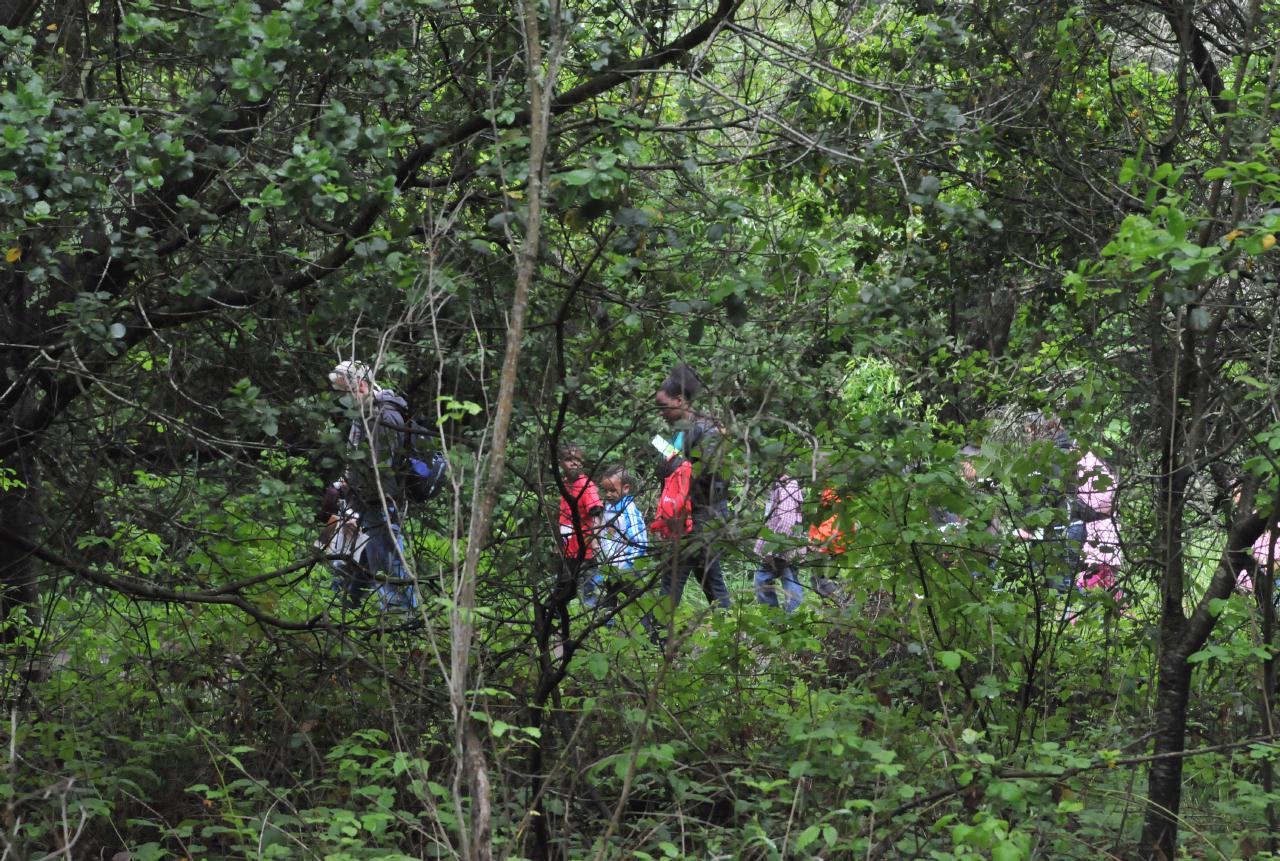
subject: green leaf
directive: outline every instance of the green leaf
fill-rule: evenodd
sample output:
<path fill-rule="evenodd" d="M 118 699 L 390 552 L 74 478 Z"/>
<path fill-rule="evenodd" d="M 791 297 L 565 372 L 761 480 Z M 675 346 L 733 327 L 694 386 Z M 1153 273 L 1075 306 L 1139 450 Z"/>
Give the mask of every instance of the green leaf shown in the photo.
<path fill-rule="evenodd" d="M 595 680 L 600 681 L 604 679 L 608 673 L 609 666 L 607 657 L 603 654 L 599 653 L 594 653 L 587 656 L 586 663 L 588 671 Z"/>
<path fill-rule="evenodd" d="M 1009 840 L 1005 840 L 995 846 L 992 851 L 992 861 L 1020 861 L 1025 857 L 1021 848 L 1014 842 Z"/>
<path fill-rule="evenodd" d="M 802 851 L 816 840 L 822 831 L 819 825 L 811 825 L 803 830 L 797 838 L 794 845 L 797 851 Z"/>
<path fill-rule="evenodd" d="M 944 651 L 938 652 L 936 656 L 939 662 L 949 671 L 955 671 L 960 667 L 963 659 L 957 651 Z"/>
<path fill-rule="evenodd" d="M 572 186 L 581 186 L 590 183 L 597 175 L 597 171 L 592 168 L 580 168 L 561 174 L 557 177 L 567 185 Z"/>

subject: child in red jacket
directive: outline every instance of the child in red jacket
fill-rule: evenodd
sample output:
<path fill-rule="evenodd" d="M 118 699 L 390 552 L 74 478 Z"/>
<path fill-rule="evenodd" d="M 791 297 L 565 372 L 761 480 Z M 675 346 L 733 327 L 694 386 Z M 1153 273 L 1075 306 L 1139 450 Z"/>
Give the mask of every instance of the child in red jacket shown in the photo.
<path fill-rule="evenodd" d="M 604 507 L 596 485 L 584 472 L 584 451 L 578 444 L 562 444 L 558 451 L 559 464 L 564 482 L 559 509 L 559 525 L 562 550 L 566 566 L 578 584 L 583 604 L 588 607 L 595 607 L 597 592 L 603 579 L 598 570 L 598 536 Z"/>

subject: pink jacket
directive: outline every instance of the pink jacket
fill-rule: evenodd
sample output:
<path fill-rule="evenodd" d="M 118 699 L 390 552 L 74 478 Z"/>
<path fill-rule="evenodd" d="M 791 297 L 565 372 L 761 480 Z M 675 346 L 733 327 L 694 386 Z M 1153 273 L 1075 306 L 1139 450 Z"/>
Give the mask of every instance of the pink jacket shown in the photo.
<path fill-rule="evenodd" d="M 1092 452 L 1086 452 L 1079 461 L 1078 476 L 1080 480 L 1078 498 L 1088 507 L 1107 516 L 1086 524 L 1086 538 L 1084 546 L 1084 556 L 1087 565 L 1105 564 L 1118 569 L 1122 562 L 1117 526 L 1114 518 L 1115 474 Z"/>
<path fill-rule="evenodd" d="M 1280 571 L 1280 525 L 1273 527 L 1258 537 L 1251 549 L 1251 554 L 1256 561 L 1259 569 L 1265 569 L 1270 561 L 1273 566 L 1273 571 Z M 1237 576 L 1237 585 L 1243 592 L 1251 594 L 1254 590 L 1254 584 L 1251 576 L 1246 569 L 1242 569 Z M 1273 550 L 1271 544 L 1276 545 Z"/>

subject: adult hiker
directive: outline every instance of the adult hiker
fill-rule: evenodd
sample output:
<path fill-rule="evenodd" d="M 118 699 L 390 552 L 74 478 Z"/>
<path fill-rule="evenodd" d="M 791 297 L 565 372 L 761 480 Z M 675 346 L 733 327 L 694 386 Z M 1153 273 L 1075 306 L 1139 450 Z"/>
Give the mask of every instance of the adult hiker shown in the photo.
<path fill-rule="evenodd" d="M 674 367 L 655 393 L 655 405 L 675 435 L 669 441 L 656 436 L 654 442 L 664 457 L 657 471 L 664 489 L 654 520 L 650 525 L 651 546 L 666 544 L 661 589 L 671 612 L 680 604 L 686 580 L 692 575 L 697 578 L 710 605 L 722 609 L 730 607 L 730 597 L 720 565 L 720 554 L 716 544 L 717 532 L 728 519 L 729 483 L 723 472 L 720 431 L 714 421 L 694 409 L 693 403 L 702 390 L 702 384 L 694 371 L 685 364 Z M 688 495 L 686 499 L 677 499 L 682 492 Z"/>
<path fill-rule="evenodd" d="M 802 534 L 803 516 L 802 512 L 803 492 L 797 479 L 784 472 L 778 476 L 772 484 L 765 512 L 765 533 L 756 541 L 755 550 L 760 566 L 755 576 L 756 599 L 767 606 L 778 607 L 780 603 L 786 613 L 792 613 L 803 601 L 803 588 L 798 580 L 797 562 L 807 549 Z"/>
<path fill-rule="evenodd" d="M 1056 415 L 1033 412 L 1023 417 L 1024 440 L 1027 445 L 1051 446 L 1058 452 L 1046 471 L 1034 473 L 1041 486 L 1033 488 L 1029 496 L 1033 499 L 1024 513 L 1024 522 L 1044 519 L 1044 512 L 1052 512 L 1049 524 L 1028 528 L 1024 525 L 1016 528 L 1016 534 L 1026 542 L 1034 567 L 1044 584 L 1063 594 L 1070 594 L 1074 589 L 1075 577 L 1081 566 L 1081 555 L 1087 530 L 1077 507 L 1075 463 L 1069 472 L 1063 466 L 1064 455 L 1073 462 L 1078 460 L 1075 444 Z M 1048 450 L 1042 450 L 1042 456 L 1049 458 Z"/>
<path fill-rule="evenodd" d="M 839 559 L 847 552 L 845 533 L 840 524 L 841 515 L 839 509 L 846 501 L 833 486 L 828 485 L 820 492 L 815 509 L 815 521 L 808 528 L 809 541 L 818 561 L 813 574 L 814 591 L 824 597 L 835 597 L 841 590 L 836 579 L 826 576 L 827 573 L 836 573 Z M 850 523 L 851 530 L 857 531 L 857 523 Z"/>
<path fill-rule="evenodd" d="M 353 413 L 347 439 L 350 458 L 344 477 L 336 484 L 337 493 L 356 516 L 361 532 L 366 536 L 361 564 L 354 574 L 348 568 L 343 585 L 347 607 L 358 607 L 371 589 L 377 592 L 384 608 L 412 608 L 417 606 L 415 590 L 404 563 L 404 547 L 400 524 L 402 490 L 394 466 L 397 456 L 405 446 L 407 403 L 392 391 L 378 386 L 368 365 L 357 361 L 342 361 L 329 373 L 328 378 L 334 390 L 344 393 L 344 401 Z"/>
<path fill-rule="evenodd" d="M 992 550 L 992 542 L 998 539 L 1001 529 L 998 519 L 992 510 L 992 498 L 999 494 L 995 483 L 978 475 L 978 461 L 982 456 L 982 450 L 976 445 L 964 445 L 959 452 L 957 466 L 959 475 L 967 489 L 968 503 L 961 506 L 961 511 L 954 511 L 943 508 L 931 508 L 931 515 L 941 534 L 940 562 L 945 568 L 964 571 L 975 579 L 994 573 L 997 556 Z"/>

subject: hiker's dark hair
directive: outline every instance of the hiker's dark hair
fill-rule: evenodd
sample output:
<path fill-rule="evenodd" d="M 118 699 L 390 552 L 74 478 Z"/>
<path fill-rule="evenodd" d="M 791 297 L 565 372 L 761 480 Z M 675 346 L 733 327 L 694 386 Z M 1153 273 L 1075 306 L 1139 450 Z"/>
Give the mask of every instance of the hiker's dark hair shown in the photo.
<path fill-rule="evenodd" d="M 557 448 L 557 456 L 558 460 L 563 461 L 568 458 L 574 457 L 580 460 L 585 457 L 585 452 L 582 446 L 576 443 L 570 442 L 561 442 Z"/>
<path fill-rule="evenodd" d="M 633 475 L 621 464 L 614 464 L 607 467 L 602 474 L 602 479 L 618 478 L 620 485 L 633 488 L 635 487 L 635 481 Z"/>
<path fill-rule="evenodd" d="M 689 401 L 693 401 L 702 390 L 703 386 L 698 376 L 688 365 L 682 363 L 674 366 L 658 390 L 671 397 L 683 397 Z"/>

